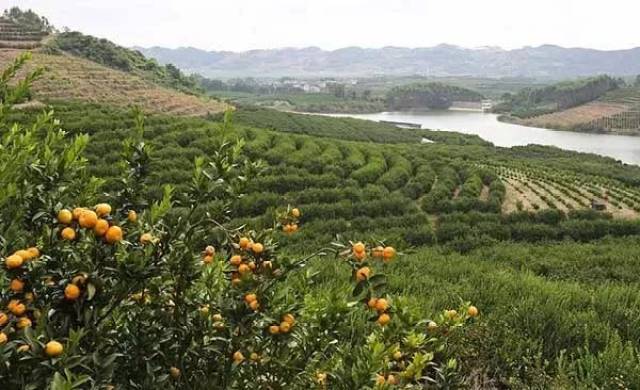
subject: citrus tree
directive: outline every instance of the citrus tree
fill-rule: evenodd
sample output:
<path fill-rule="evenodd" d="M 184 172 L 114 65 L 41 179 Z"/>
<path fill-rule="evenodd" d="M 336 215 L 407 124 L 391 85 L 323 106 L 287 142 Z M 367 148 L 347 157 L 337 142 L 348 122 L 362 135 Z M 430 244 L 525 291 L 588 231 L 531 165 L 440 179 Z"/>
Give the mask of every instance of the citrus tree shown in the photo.
<path fill-rule="evenodd" d="M 190 186 L 180 192 L 167 185 L 162 198 L 149 203 L 145 191 L 152 151 L 144 141 L 144 116 L 134 111 L 135 131 L 123 143 L 120 180 L 107 182 L 87 176 L 83 150 L 90 141 L 86 135 L 68 136 L 50 111 L 42 114 L 30 129 L 5 123 L 10 107 L 28 96 L 28 85 L 42 73 L 38 69 L 16 84 L 10 82 L 29 56 L 24 54 L 0 78 L 0 188 L 0 252 L 4 265 L 0 273 L 0 381 L 3 389 L 36 389 L 113 388 L 139 389 L 172 388 L 197 389 L 370 388 L 450 386 L 461 380 L 457 363 L 449 347 L 469 319 L 478 316 L 478 309 L 467 304 L 456 310 L 448 310 L 429 320 L 421 319 L 400 299 L 387 294 L 384 267 L 398 256 L 394 248 L 383 243 L 341 242 L 305 257 L 282 256 L 278 242 L 280 235 L 297 233 L 303 210 L 289 206 L 277 212 L 273 228 L 256 231 L 247 226 L 230 227 L 230 205 L 242 195 L 247 179 L 260 174 L 262 164 L 248 160 L 242 153 L 243 141 L 230 139 L 231 113 L 227 114 L 215 136 L 218 141 L 210 156 L 196 158 Z M 314 273 L 299 272 L 315 259 L 342 263 L 353 285 L 350 295 L 337 292 L 333 304 L 315 305 L 297 285 L 311 282 Z"/>

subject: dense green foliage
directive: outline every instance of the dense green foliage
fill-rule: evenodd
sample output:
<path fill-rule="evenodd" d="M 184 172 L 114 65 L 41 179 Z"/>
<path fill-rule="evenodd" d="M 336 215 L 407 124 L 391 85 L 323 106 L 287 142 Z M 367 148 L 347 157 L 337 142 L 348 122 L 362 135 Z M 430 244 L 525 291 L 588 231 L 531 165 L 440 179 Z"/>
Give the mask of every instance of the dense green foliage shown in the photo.
<path fill-rule="evenodd" d="M 12 21 L 27 31 L 35 31 L 45 33 L 50 33 L 54 31 L 54 28 L 45 17 L 40 16 L 31 10 L 24 11 L 17 7 L 13 7 L 4 11 L 3 17 Z"/>
<path fill-rule="evenodd" d="M 480 101 L 483 97 L 480 93 L 464 88 L 437 82 L 429 82 L 427 83 L 416 83 L 395 87 L 388 92 L 386 96 L 387 107 L 392 110 L 399 110 L 428 108 L 435 109 L 447 109 L 456 101 L 470 101 L 475 102 Z"/>
<path fill-rule="evenodd" d="M 291 253 L 309 253 L 331 241 L 336 233 L 346 238 L 365 237 L 393 241 L 409 252 L 411 247 L 435 246 L 431 249 L 421 249 L 406 262 L 392 265 L 390 284 L 395 291 L 411 297 L 411 304 L 428 313 L 462 297 L 476 296 L 486 308 L 486 323 L 466 344 L 462 365 L 489 383 L 515 387 L 608 387 L 615 379 L 631 388 L 638 384 L 638 345 L 635 333 L 635 264 L 632 252 L 640 231 L 639 221 L 612 219 L 608 214 L 576 210 L 565 212 L 551 208 L 544 211 L 503 214 L 499 207 L 505 194 L 500 167 L 545 173 L 548 178 L 562 183 L 577 177 L 591 183 L 615 182 L 619 188 L 632 189 L 640 183 L 640 168 L 621 165 L 611 159 L 537 146 L 501 149 L 482 142 L 457 142 L 475 139 L 446 132 L 433 144 L 418 144 L 422 132 L 352 120 L 283 113 L 261 109 L 240 109 L 235 113 L 236 129 L 225 128 L 228 136 L 245 138 L 244 156 L 265 163 L 263 175 L 247 177 L 246 195 L 230 204 L 233 225 L 246 224 L 259 229 L 270 226 L 274 209 L 296 203 L 303 211 L 303 229 L 296 234 L 279 236 L 281 242 Z M 215 133 L 220 131 L 222 118 L 194 119 L 152 116 L 147 119 L 144 139 L 154 149 L 145 199 L 161 199 L 163 184 L 173 184 L 179 193 L 189 188 L 193 158 L 215 154 Z M 56 113 L 73 133 L 88 131 L 91 135 L 86 154 L 91 163 L 90 172 L 117 187 L 119 141 L 136 125 L 129 113 L 105 107 L 71 104 L 56 106 Z M 347 281 L 336 276 L 339 270 L 323 261 L 309 265 L 321 274 L 305 291 L 309 299 L 325 303 L 335 299 L 331 292 L 345 288 Z M 20 112 L 11 117 L 25 124 L 32 120 L 30 112 Z M 216 213 L 222 206 L 217 201 L 203 202 L 202 207 Z"/>
<path fill-rule="evenodd" d="M 509 94 L 503 96 L 504 101 L 494 109 L 499 112 L 509 112 L 514 116 L 521 118 L 526 118 L 562 110 L 580 105 L 595 100 L 609 92 L 619 87 L 619 81 L 607 75 L 603 75 L 595 77 L 563 82 L 539 88 L 526 88 L 513 95 Z"/>
<path fill-rule="evenodd" d="M 160 65 L 154 60 L 148 59 L 137 51 L 119 46 L 105 39 L 101 39 L 78 32 L 63 32 L 56 35 L 54 39 L 48 43 L 48 49 L 53 52 L 61 50 L 69 53 L 115 69 L 135 74 L 159 84 L 186 92 L 195 93 L 199 87 L 194 77 L 186 76 L 177 68 L 170 64 L 164 66 Z"/>

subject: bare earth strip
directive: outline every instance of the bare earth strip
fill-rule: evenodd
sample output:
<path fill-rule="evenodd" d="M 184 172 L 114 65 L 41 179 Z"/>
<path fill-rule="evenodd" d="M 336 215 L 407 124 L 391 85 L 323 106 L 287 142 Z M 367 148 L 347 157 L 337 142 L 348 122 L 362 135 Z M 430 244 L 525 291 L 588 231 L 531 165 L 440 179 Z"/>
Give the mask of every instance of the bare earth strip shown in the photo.
<path fill-rule="evenodd" d="M 507 179 L 508 183 L 513 186 L 521 189 L 523 193 L 517 192 L 518 200 L 521 200 L 523 202 L 523 206 L 530 205 L 527 207 L 524 208 L 528 210 L 533 210 L 533 204 L 537 204 L 540 209 L 544 209 L 549 208 L 547 204 L 527 186 L 520 182 L 512 179 Z"/>
<path fill-rule="evenodd" d="M 54 101 L 58 100 L 91 102 L 123 107 L 135 105 L 148 112 L 193 116 L 202 116 L 223 111 L 230 106 L 216 100 L 190 95 L 157 85 L 138 76 L 106 67 L 84 59 L 68 55 L 51 55 L 34 52 L 32 61 L 27 65 L 30 70 L 36 67 L 44 67 L 46 71 L 42 78 L 36 81 L 33 86 L 34 94 L 34 99 L 42 101 Z M 4 67 L 20 54 L 21 50 L 0 49 L 0 67 Z"/>
<path fill-rule="evenodd" d="M 509 213 L 518 211 L 517 207 L 517 203 L 519 200 L 522 204 L 524 210 L 529 210 L 533 209 L 533 208 L 527 199 L 519 193 L 509 181 L 504 180 L 505 188 L 505 197 L 504 201 L 502 205 L 502 213 Z"/>
<path fill-rule="evenodd" d="M 553 113 L 522 120 L 521 122 L 526 125 L 539 127 L 560 128 L 571 128 L 578 125 L 591 122 L 591 121 L 619 114 L 628 110 L 629 106 L 625 104 L 605 102 L 592 102 L 584 105 Z"/>
<path fill-rule="evenodd" d="M 489 187 L 485 185 L 483 185 L 479 198 L 480 200 L 485 202 L 489 200 Z"/>

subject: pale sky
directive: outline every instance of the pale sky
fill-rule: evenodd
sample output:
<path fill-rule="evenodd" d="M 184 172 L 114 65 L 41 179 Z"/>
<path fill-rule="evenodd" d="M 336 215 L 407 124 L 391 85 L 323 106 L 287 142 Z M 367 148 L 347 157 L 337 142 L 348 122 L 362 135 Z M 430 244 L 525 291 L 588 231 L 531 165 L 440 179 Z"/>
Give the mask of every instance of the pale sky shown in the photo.
<path fill-rule="evenodd" d="M 640 46 L 640 1 L 636 0 L 357 0 L 56 0 L 3 0 L 0 4 L 6 7 L 15 5 L 33 10 L 47 17 L 57 27 L 67 26 L 72 29 L 111 40 L 125 46 L 161 46 L 170 47 L 191 46 L 203 49 L 239 51 L 268 48 L 317 46 L 327 50 L 348 46 L 377 47 L 389 46 L 426 47 L 446 43 L 465 47 L 496 46 L 507 48 L 553 44 L 569 47 L 585 47 L 603 49 L 623 49 Z"/>

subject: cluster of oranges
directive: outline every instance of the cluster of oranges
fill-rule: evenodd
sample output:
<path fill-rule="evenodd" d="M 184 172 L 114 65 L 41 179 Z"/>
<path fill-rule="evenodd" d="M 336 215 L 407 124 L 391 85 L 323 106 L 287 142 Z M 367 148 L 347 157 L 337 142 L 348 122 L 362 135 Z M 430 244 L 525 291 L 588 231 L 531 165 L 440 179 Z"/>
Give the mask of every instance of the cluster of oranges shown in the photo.
<path fill-rule="evenodd" d="M 382 374 L 376 374 L 376 379 L 375 381 L 377 385 L 382 386 L 386 384 L 389 385 L 396 385 L 399 383 L 398 379 L 396 375 L 389 373 L 391 374 L 386 375 L 386 377 Z"/>
<path fill-rule="evenodd" d="M 244 296 L 244 300 L 247 305 L 254 311 L 258 311 L 260 307 L 257 296 L 255 293 L 249 293 Z"/>
<path fill-rule="evenodd" d="M 212 264 L 214 259 L 215 255 L 216 252 L 214 247 L 210 245 L 208 245 L 203 252 L 202 257 L 202 262 L 205 264 Z"/>
<path fill-rule="evenodd" d="M 237 253 L 231 256 L 229 260 L 230 265 L 234 268 L 231 276 L 232 284 L 237 287 L 242 282 L 242 278 L 247 278 L 258 270 L 259 266 L 263 270 L 267 271 L 272 269 L 272 265 L 271 261 L 262 259 L 265 248 L 263 244 L 253 241 L 246 237 L 241 237 L 237 244 Z"/>
<path fill-rule="evenodd" d="M 18 330 L 27 328 L 32 326 L 32 318 L 39 316 L 39 312 L 28 309 L 27 305 L 33 301 L 35 297 L 31 289 L 27 287 L 28 283 L 23 266 L 27 263 L 40 257 L 40 251 L 36 246 L 31 248 L 18 250 L 12 254 L 6 257 L 4 262 L 7 270 L 12 274 L 12 278 L 9 287 L 11 298 L 7 305 L 7 313 L 0 311 L 0 328 L 5 328 L 0 333 L 0 346 L 8 342 L 8 336 L 5 330 L 10 330 L 10 325 L 13 323 Z"/>
<path fill-rule="evenodd" d="M 63 209 L 58 212 L 57 218 L 59 223 L 65 226 L 60 233 L 63 240 L 72 241 L 76 239 L 77 233 L 77 227 L 87 229 L 91 229 L 96 237 L 103 237 L 106 243 L 111 244 L 115 244 L 119 242 L 123 239 L 123 233 L 122 228 L 114 224 L 110 215 L 112 209 L 110 205 L 105 203 L 101 203 L 95 206 L 94 210 L 82 207 L 78 207 L 71 211 L 67 209 Z M 137 214 L 132 209 L 128 214 L 127 218 L 131 222 L 137 221 Z"/>
<path fill-rule="evenodd" d="M 36 319 L 41 315 L 39 311 L 35 310 L 29 310 L 27 305 L 34 301 L 35 297 L 32 290 L 28 288 L 23 265 L 40 257 L 40 250 L 36 247 L 31 247 L 27 249 L 22 249 L 5 258 L 5 265 L 8 271 L 14 274 L 10 283 L 9 288 L 13 298 L 7 304 L 8 314 L 0 310 L 0 345 L 5 345 L 8 341 L 7 330 L 11 330 L 12 323 L 18 331 L 32 326 L 32 318 Z M 59 357 L 65 349 L 59 341 L 51 340 L 45 345 L 44 352 L 48 357 Z M 30 349 L 29 345 L 24 344 L 18 347 L 18 352 L 25 352 Z"/>
<path fill-rule="evenodd" d="M 384 298 L 377 298 L 373 297 L 368 300 L 367 305 L 370 309 L 377 311 L 378 315 L 377 323 L 382 326 L 386 326 L 391 320 L 390 314 L 388 313 L 390 306 L 388 300 Z"/>
<path fill-rule="evenodd" d="M 370 252 L 371 256 L 375 259 L 381 260 L 387 263 L 391 262 L 396 256 L 396 251 L 393 247 L 389 246 L 384 247 L 382 246 L 375 246 Z M 361 242 L 358 242 L 352 245 L 351 255 L 358 261 L 364 261 L 368 256 L 366 245 Z"/>
<path fill-rule="evenodd" d="M 299 227 L 298 222 L 302 212 L 297 208 L 288 209 L 285 213 L 280 216 L 280 221 L 284 233 L 289 234 L 297 232 Z"/>
<path fill-rule="evenodd" d="M 285 334 L 290 332 L 295 323 L 295 318 L 290 312 L 282 316 L 280 324 L 276 324 L 269 326 L 269 333 L 272 335 Z"/>

